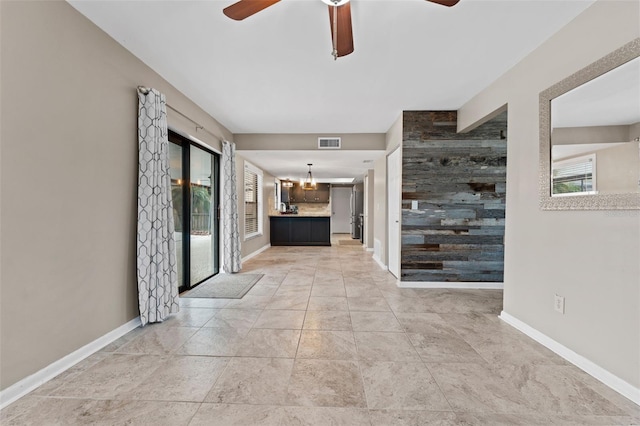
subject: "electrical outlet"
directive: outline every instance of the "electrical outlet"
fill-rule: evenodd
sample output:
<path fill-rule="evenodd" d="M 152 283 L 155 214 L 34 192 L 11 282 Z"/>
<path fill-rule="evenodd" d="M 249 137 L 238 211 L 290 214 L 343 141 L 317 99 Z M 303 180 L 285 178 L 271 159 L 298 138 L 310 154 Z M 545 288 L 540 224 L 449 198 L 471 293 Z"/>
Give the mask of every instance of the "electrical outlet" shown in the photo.
<path fill-rule="evenodd" d="M 565 312 L 565 299 L 564 297 L 557 294 L 555 294 L 554 301 L 554 310 L 562 314 L 566 313 Z"/>

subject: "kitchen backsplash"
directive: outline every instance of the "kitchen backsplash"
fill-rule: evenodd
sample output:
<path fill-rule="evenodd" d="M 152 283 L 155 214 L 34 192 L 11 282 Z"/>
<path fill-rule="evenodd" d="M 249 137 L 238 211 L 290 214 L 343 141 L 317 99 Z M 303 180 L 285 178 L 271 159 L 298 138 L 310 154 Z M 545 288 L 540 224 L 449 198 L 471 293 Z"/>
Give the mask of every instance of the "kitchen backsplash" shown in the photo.
<path fill-rule="evenodd" d="M 298 214 L 307 214 L 320 215 L 322 214 L 331 215 L 331 207 L 330 203 L 294 203 L 298 208 Z"/>

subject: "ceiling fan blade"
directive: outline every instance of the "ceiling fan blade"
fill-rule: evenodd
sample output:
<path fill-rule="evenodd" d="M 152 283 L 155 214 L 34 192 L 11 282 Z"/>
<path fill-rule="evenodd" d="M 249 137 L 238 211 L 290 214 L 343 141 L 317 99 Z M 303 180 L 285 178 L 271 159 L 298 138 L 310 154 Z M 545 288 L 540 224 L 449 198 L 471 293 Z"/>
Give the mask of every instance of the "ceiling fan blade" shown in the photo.
<path fill-rule="evenodd" d="M 348 2 L 340 6 L 328 6 L 330 20 L 332 40 L 333 44 L 337 40 L 337 44 L 336 48 L 338 57 L 346 56 L 354 51 L 351 15 L 350 2 Z M 334 33 L 334 13 L 337 13 L 337 39 Z"/>
<path fill-rule="evenodd" d="M 454 6 L 455 5 L 460 1 L 458 0 L 426 0 L 428 1 L 445 6 L 450 7 Z"/>
<path fill-rule="evenodd" d="M 223 9 L 223 13 L 229 18 L 240 21 L 280 1 L 281 0 L 241 0 Z"/>

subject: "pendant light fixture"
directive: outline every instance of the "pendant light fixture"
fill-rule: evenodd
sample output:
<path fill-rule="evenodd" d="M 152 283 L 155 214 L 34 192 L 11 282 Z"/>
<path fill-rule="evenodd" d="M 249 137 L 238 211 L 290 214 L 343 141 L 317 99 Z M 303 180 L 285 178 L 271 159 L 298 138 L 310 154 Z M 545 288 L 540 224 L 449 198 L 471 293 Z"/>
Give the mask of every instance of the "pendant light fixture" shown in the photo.
<path fill-rule="evenodd" d="M 311 166 L 313 165 L 309 163 L 307 164 L 309 168 L 308 173 L 306 179 L 301 181 L 301 185 L 302 189 L 307 190 L 312 190 L 316 189 L 316 182 L 312 175 L 311 170 Z"/>
<path fill-rule="evenodd" d="M 293 182 L 291 180 L 287 179 L 283 181 L 281 181 L 282 186 L 286 188 L 290 188 L 293 187 Z"/>

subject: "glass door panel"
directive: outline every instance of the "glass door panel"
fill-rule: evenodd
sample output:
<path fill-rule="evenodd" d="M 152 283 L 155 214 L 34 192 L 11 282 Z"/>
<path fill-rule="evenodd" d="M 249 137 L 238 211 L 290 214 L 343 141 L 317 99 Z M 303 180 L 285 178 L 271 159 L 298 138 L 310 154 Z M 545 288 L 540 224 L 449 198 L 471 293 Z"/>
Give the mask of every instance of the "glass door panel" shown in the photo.
<path fill-rule="evenodd" d="M 192 286 L 204 280 L 217 273 L 217 246 L 216 229 L 214 225 L 217 221 L 217 203 L 214 195 L 216 166 L 215 161 L 215 156 L 210 153 L 192 145 L 190 149 L 190 167 L 191 197 L 190 201 L 191 205 L 190 214 L 191 226 L 190 243 L 191 247 L 190 264 L 190 285 Z"/>

